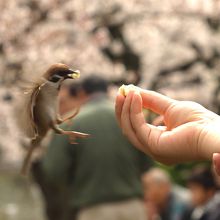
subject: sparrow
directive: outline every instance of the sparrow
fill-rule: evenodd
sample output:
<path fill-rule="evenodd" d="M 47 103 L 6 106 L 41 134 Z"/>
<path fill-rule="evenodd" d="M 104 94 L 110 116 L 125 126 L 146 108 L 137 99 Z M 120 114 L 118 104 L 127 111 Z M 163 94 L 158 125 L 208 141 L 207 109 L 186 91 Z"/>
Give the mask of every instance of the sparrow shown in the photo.
<path fill-rule="evenodd" d="M 22 125 L 22 129 L 24 134 L 31 139 L 31 143 L 21 169 L 21 173 L 25 175 L 29 169 L 32 154 L 35 149 L 40 146 L 41 142 L 51 128 L 55 133 L 63 135 L 68 135 L 71 143 L 75 144 L 76 138 L 85 138 L 89 136 L 88 134 L 72 131 L 66 131 L 61 129 L 58 125 L 74 117 L 79 113 L 79 108 L 70 116 L 64 119 L 61 118 L 58 112 L 58 93 L 63 81 L 67 79 L 76 79 L 80 77 L 80 73 L 78 70 L 74 70 L 70 69 L 67 65 L 60 63 L 56 63 L 49 67 L 49 68 L 43 75 L 38 82 L 34 83 L 34 85 L 30 89 L 25 92 L 25 102 L 22 107 L 23 109 L 19 117 L 19 119 Z"/>

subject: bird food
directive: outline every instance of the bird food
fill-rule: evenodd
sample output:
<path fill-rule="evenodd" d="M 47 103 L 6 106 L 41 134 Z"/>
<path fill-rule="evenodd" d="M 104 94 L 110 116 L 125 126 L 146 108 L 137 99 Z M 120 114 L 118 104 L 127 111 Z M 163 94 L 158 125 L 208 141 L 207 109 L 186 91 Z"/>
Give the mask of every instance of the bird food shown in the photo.
<path fill-rule="evenodd" d="M 132 84 L 128 85 L 124 85 L 124 83 L 119 89 L 119 93 L 125 97 L 127 96 L 130 91 L 133 91 L 140 92 L 140 88 L 137 87 Z"/>

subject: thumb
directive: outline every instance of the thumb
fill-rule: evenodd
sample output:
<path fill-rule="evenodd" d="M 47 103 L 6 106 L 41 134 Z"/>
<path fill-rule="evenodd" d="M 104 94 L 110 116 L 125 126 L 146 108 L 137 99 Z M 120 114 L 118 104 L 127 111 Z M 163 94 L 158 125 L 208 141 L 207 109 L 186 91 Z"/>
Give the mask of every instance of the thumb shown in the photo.
<path fill-rule="evenodd" d="M 213 156 L 213 164 L 216 172 L 220 177 L 220 153 L 214 153 Z"/>
<path fill-rule="evenodd" d="M 157 141 L 162 132 L 162 130 L 157 127 L 146 123 L 144 115 L 142 111 L 142 98 L 139 93 L 135 92 L 132 99 L 130 114 L 130 118 L 132 126 L 138 138 L 143 144 L 145 146 L 146 146 L 145 152 L 150 152 L 152 147 L 153 146 L 157 145 Z"/>
<path fill-rule="evenodd" d="M 164 115 L 166 111 L 169 107 L 177 102 L 177 101 L 168 97 L 153 91 L 147 90 L 142 90 L 141 89 L 140 94 L 142 98 L 143 103 L 143 107 L 151 110 L 156 113 L 160 115 Z"/>

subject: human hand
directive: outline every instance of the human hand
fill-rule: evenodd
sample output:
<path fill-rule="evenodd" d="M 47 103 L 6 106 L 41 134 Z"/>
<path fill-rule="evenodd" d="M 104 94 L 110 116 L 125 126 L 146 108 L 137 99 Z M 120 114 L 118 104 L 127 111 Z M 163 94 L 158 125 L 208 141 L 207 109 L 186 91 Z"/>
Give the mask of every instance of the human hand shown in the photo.
<path fill-rule="evenodd" d="M 211 159 L 213 154 L 220 151 L 220 117 L 216 114 L 206 109 L 200 105 L 194 102 L 182 101 L 177 101 L 152 91 L 138 89 L 138 92 L 130 91 L 126 97 L 125 97 L 119 93 L 116 100 L 116 115 L 123 132 L 135 146 L 158 161 L 167 164 L 172 164 L 182 162 L 206 159 Z M 165 126 L 158 126 L 147 124 L 143 115 L 142 108 L 149 109 L 158 114 L 163 116 Z"/>
<path fill-rule="evenodd" d="M 220 153 L 214 153 L 213 156 L 213 165 L 216 172 L 220 177 Z"/>

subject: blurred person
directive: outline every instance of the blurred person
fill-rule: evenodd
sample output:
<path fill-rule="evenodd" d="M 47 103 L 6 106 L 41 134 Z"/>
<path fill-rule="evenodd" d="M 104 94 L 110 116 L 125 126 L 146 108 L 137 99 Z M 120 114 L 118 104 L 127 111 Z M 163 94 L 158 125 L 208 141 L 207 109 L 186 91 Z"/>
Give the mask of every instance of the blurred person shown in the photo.
<path fill-rule="evenodd" d="M 151 166 L 152 161 L 142 153 L 134 148 L 122 134 L 117 124 L 114 113 L 114 107 L 108 97 L 108 86 L 106 81 L 98 76 L 93 75 L 82 81 L 82 88 L 79 97 L 83 105 L 79 114 L 74 120 L 74 122 L 70 129 L 76 128 L 80 131 L 84 131 L 91 135 L 88 139 L 78 140 L 78 144 L 74 145 L 70 144 L 67 138 L 59 137 L 55 135 L 45 156 L 44 161 L 44 169 L 51 181 L 60 182 L 59 184 L 65 186 L 69 192 L 69 208 L 74 214 L 77 209 L 77 220 L 102 220 L 106 219 L 113 220 L 131 219 L 142 220 L 146 220 L 146 215 L 143 203 L 143 191 L 141 183 L 141 174 Z M 67 219 L 74 219 L 70 215 Z"/>
<path fill-rule="evenodd" d="M 61 116 L 65 116 L 64 115 L 69 113 L 75 109 L 79 108 L 80 106 L 80 100 L 78 97 L 78 93 L 80 89 L 80 83 L 78 82 L 70 83 L 72 82 L 65 82 L 61 87 L 61 88 L 59 92 L 59 112 Z"/>
<path fill-rule="evenodd" d="M 215 178 L 210 168 L 208 167 L 196 167 L 192 172 L 187 181 L 187 184 L 192 196 L 192 206 L 185 214 L 182 220 L 219 220 L 220 218 L 220 195 L 217 190 L 217 185 L 215 181 Z"/>
<path fill-rule="evenodd" d="M 182 192 L 173 187 L 173 185 L 169 176 L 165 171 L 159 168 L 153 168 L 146 172 L 145 172 L 142 178 L 144 189 L 144 193 L 146 209 L 150 220 L 180 220 L 187 207 L 187 201 L 182 198 Z M 185 189 L 185 194 L 188 191 Z"/>
<path fill-rule="evenodd" d="M 37 159 L 39 160 L 34 161 L 31 168 L 31 172 L 34 180 L 38 185 L 41 191 L 44 201 L 45 208 L 46 212 L 46 216 L 48 220 L 63 220 L 69 211 L 67 207 L 67 191 L 65 187 L 60 186 L 55 183 L 47 181 L 47 176 L 42 167 L 42 158 Z M 75 109 L 80 107 L 80 100 L 78 99 L 78 95 L 80 84 L 75 82 L 73 83 L 66 83 L 61 86 L 59 93 L 59 110 L 61 117 L 69 113 Z M 47 146 L 51 140 L 47 140 Z M 50 137 L 47 138 L 50 139 Z"/>
<path fill-rule="evenodd" d="M 136 147 L 159 162 L 166 164 L 173 164 L 183 162 L 208 159 L 212 159 L 216 170 L 219 176 L 220 174 L 220 136 L 219 132 L 220 126 L 220 117 L 216 114 L 212 112 L 195 102 L 175 100 L 156 92 L 137 88 L 135 90 L 131 91 L 125 96 L 119 93 L 117 96 L 115 109 L 117 118 L 123 132 Z M 142 108 L 151 110 L 154 112 L 162 116 L 165 126 L 157 126 L 146 123 Z"/>

